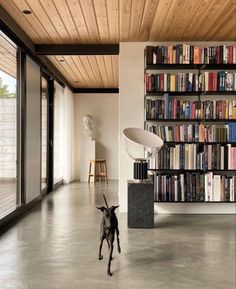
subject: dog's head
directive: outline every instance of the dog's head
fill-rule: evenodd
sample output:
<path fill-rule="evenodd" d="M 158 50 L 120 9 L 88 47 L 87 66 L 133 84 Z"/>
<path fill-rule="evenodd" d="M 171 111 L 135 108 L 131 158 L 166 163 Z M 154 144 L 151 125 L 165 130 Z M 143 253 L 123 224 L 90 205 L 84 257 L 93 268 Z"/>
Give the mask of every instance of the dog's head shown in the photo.
<path fill-rule="evenodd" d="M 111 223 L 112 219 L 115 214 L 115 210 L 119 207 L 119 205 L 117 206 L 112 206 L 108 208 L 104 207 L 105 206 L 99 207 L 96 208 L 100 210 L 101 210 L 101 211 L 103 215 L 104 224 L 104 228 L 107 229 L 111 228 Z"/>

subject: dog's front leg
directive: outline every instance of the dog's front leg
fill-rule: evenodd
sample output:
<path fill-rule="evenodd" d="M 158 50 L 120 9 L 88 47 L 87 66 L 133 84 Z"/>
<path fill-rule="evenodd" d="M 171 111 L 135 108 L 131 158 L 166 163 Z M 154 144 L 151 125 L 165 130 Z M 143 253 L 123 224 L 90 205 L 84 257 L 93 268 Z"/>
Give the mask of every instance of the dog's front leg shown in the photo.
<path fill-rule="evenodd" d="M 103 242 L 104 238 L 105 237 L 101 237 L 101 240 L 99 248 L 99 253 L 98 260 L 102 260 L 103 258 L 102 254 L 101 256 Z"/>
<path fill-rule="evenodd" d="M 109 276 L 112 276 L 111 269 L 110 271 L 111 267 L 111 263 L 113 251 L 113 249 L 114 235 L 113 237 L 109 239 L 110 245 L 110 249 L 109 260 L 108 264 L 107 273 Z"/>
<path fill-rule="evenodd" d="M 119 236 L 119 230 L 117 226 L 116 230 L 117 242 L 118 253 L 121 253 L 120 243 Z"/>

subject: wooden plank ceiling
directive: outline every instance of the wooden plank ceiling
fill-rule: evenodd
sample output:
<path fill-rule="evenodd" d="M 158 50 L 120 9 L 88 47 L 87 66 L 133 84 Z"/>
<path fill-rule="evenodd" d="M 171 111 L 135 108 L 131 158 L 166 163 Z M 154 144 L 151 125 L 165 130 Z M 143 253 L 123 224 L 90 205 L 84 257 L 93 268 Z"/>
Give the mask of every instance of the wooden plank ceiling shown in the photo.
<path fill-rule="evenodd" d="M 88 88 L 118 88 L 118 55 L 105 55 L 75 56 L 74 55 L 70 56 L 47 56 L 51 61 L 59 70 L 69 81 L 73 87 Z"/>
<path fill-rule="evenodd" d="M 236 0 L 121 0 L 4 0 L 0 0 L 1 4 L 20 26 L 30 37 L 34 43 L 39 44 L 94 43 L 117 43 L 121 41 L 236 41 Z M 118 69 L 116 57 L 79 57 L 65 56 L 63 65 L 58 61 L 58 57 L 49 57 L 53 62 L 68 79 L 72 83 L 78 80 L 85 88 L 89 85 L 109 85 L 118 83 Z M 23 10 L 29 10 L 33 13 L 28 15 L 22 13 Z M 78 63 L 82 63 L 81 67 L 78 68 Z M 99 70 L 101 74 L 95 75 Z M 111 73 L 111 66 L 114 72 Z"/>
<path fill-rule="evenodd" d="M 7 38 L 0 30 L 0 70 L 4 71 L 4 72 L 13 77 L 16 78 L 16 68 L 17 70 L 16 63 L 16 48 L 9 38 Z"/>

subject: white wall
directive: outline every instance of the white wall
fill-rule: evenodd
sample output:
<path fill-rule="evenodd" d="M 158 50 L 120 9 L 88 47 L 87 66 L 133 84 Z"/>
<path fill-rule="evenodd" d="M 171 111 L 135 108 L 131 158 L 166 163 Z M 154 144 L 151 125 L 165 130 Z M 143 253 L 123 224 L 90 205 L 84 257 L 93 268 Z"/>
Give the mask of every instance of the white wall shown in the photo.
<path fill-rule="evenodd" d="M 83 129 L 82 119 L 85 114 L 89 114 L 93 116 L 94 122 L 94 138 L 96 141 L 96 158 L 106 159 L 107 163 L 108 173 L 108 179 L 118 179 L 118 98 L 118 94 L 103 94 L 74 94 L 75 108 L 75 153 L 76 159 L 75 170 L 76 174 L 75 176 L 78 181 L 80 177 L 79 167 L 80 151 L 80 143 L 84 138 L 82 133 Z M 85 170 L 88 171 L 88 167 L 85 168 Z"/>
<path fill-rule="evenodd" d="M 120 212 L 127 212 L 127 180 L 132 178 L 132 161 L 126 154 L 122 140 L 122 133 L 124 128 L 129 127 L 135 127 L 144 128 L 144 50 L 147 45 L 158 45 L 158 43 L 136 42 L 134 43 L 120 43 L 119 68 L 119 135 L 120 139 L 119 146 L 119 196 Z M 155 211 L 159 213 L 228 213 L 235 213 L 236 208 L 235 204 L 167 204 L 161 203 L 163 204 L 155 204 Z M 219 43 L 202 43 L 202 45 L 219 45 Z M 169 45 L 171 43 L 165 43 L 165 45 Z M 199 45 L 199 43 L 195 43 L 194 44 Z"/>

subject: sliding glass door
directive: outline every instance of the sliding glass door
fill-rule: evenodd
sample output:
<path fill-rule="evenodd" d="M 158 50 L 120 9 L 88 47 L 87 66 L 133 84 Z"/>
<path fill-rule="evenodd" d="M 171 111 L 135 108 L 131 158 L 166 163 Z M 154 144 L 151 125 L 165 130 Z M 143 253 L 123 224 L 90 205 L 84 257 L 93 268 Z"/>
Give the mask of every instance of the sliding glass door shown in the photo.
<path fill-rule="evenodd" d="M 64 102 L 63 104 L 64 98 L 63 100 L 64 94 L 64 89 L 59 83 L 55 82 L 54 97 L 54 141 L 53 139 L 54 146 L 54 161 L 53 165 L 54 169 L 54 174 L 53 183 L 56 184 L 63 180 L 63 170 L 64 148 L 64 116 L 63 111 Z"/>
<path fill-rule="evenodd" d="M 0 31 L 0 219 L 18 207 L 17 187 L 17 95 L 16 91 L 17 81 L 17 49 L 15 45 L 5 34 Z"/>
<path fill-rule="evenodd" d="M 41 93 L 41 190 L 42 192 L 46 192 L 48 187 L 48 138 L 48 82 L 46 78 L 42 77 L 42 81 L 41 86 L 42 84 Z"/>

